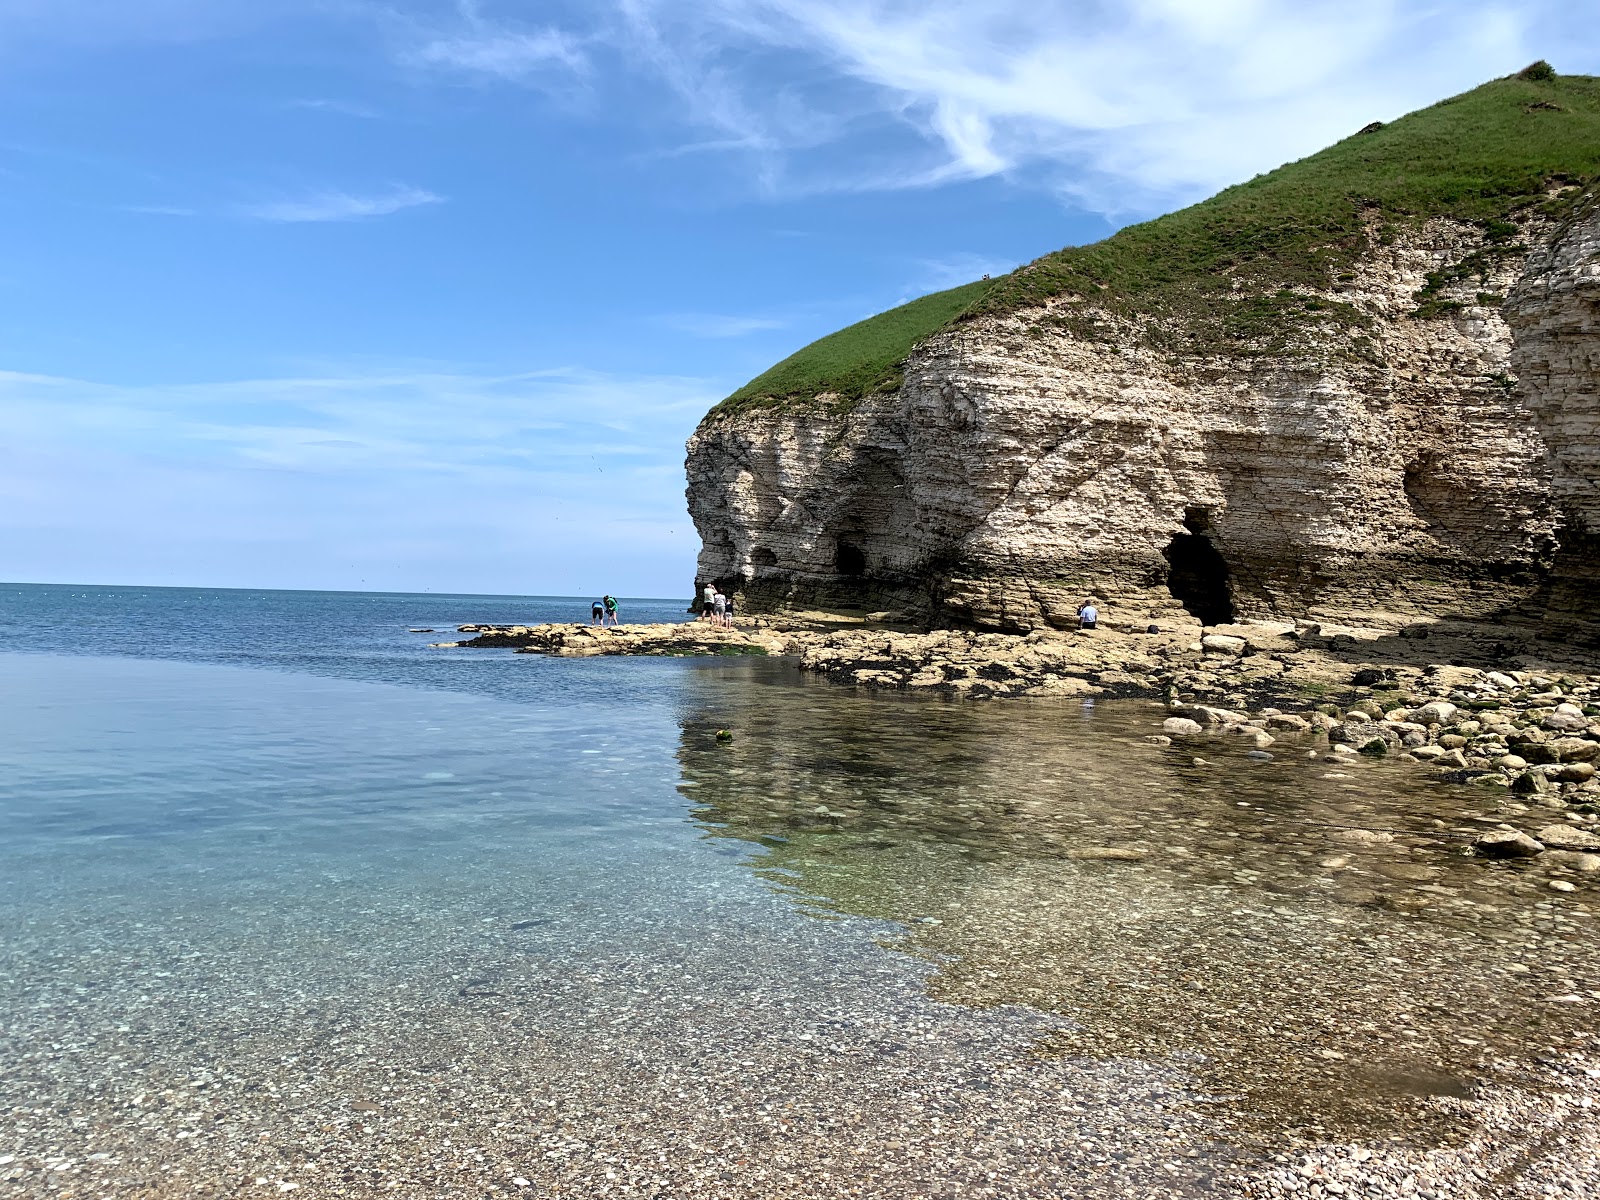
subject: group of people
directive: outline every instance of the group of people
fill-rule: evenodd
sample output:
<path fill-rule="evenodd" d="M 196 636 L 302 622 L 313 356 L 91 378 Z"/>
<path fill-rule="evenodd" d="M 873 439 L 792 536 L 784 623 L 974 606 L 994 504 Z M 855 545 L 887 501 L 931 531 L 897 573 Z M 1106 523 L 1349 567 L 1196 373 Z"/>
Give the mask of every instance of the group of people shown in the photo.
<path fill-rule="evenodd" d="M 618 612 L 618 603 L 615 597 L 608 594 L 593 603 L 591 609 L 591 625 L 603 626 L 620 624 Z"/>
<path fill-rule="evenodd" d="M 719 626 L 730 627 L 734 624 L 735 608 L 734 598 L 723 594 L 713 582 L 707 582 L 702 589 L 699 621 L 709 621 Z"/>

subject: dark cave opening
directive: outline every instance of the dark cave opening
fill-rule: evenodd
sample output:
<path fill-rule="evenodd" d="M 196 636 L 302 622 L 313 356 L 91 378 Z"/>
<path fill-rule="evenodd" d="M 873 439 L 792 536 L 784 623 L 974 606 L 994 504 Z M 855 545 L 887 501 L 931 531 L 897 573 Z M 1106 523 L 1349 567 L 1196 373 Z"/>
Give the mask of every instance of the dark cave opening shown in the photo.
<path fill-rule="evenodd" d="M 1163 553 L 1169 565 L 1168 584 L 1170 593 L 1191 614 L 1207 626 L 1233 623 L 1235 615 L 1229 584 L 1230 574 L 1227 563 L 1205 532 L 1207 524 L 1203 514 L 1189 513 L 1184 525 L 1192 532 L 1176 535 Z"/>
<path fill-rule="evenodd" d="M 847 542 L 841 541 L 837 545 L 835 555 L 835 566 L 839 574 L 847 576 L 860 576 L 866 572 L 866 557 L 864 551 L 859 547 Z"/>
<path fill-rule="evenodd" d="M 767 547 L 756 547 L 751 554 L 752 565 L 759 567 L 771 567 L 777 565 L 777 557 L 775 552 Z"/>

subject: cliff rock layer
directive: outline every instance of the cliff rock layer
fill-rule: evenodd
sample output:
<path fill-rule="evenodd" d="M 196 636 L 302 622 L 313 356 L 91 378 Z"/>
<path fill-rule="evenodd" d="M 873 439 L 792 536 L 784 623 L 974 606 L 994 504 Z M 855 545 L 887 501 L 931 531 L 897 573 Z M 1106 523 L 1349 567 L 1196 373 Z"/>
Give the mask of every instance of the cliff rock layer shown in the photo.
<path fill-rule="evenodd" d="M 1594 638 L 1600 615 L 1600 204 L 1591 203 L 1535 253 L 1507 308 L 1515 339 L 1512 362 L 1519 379 L 1519 394 L 1544 438 L 1549 458 L 1551 491 L 1565 519 L 1545 607 L 1545 620 L 1552 633 Z"/>
<path fill-rule="evenodd" d="M 1084 596 L 1108 596 L 1122 613 L 1190 613 L 1206 622 L 1309 615 L 1401 625 L 1422 615 L 1538 619 L 1548 598 L 1573 622 L 1591 617 L 1579 587 L 1551 588 L 1550 567 L 1559 555 L 1576 581 L 1596 512 L 1597 223 L 1571 216 L 1599 161 L 1600 141 L 1574 151 L 1600 124 L 1600 86 L 1567 80 L 1562 89 L 1518 78 L 1414 115 L 1370 141 L 1353 140 L 1184 212 L 1023 268 L 865 387 L 882 328 L 865 322 L 793 357 L 710 413 L 688 444 L 689 507 L 704 541 L 698 573 L 742 592 L 752 607 L 841 604 L 914 612 L 924 619 L 1015 630 L 1071 623 Z M 867 347 L 837 392 L 816 372 L 854 345 Z M 1466 160 L 1440 165 L 1439 140 L 1459 139 Z M 1576 179 L 1549 170 L 1564 152 L 1588 170 Z"/>

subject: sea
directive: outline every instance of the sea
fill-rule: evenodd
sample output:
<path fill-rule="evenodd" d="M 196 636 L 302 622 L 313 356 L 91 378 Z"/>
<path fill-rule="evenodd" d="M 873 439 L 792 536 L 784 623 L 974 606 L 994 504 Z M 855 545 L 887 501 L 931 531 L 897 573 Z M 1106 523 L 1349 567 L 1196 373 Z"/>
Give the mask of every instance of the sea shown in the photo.
<path fill-rule="evenodd" d="M 1523 1068 L 1581 1037 L 1599 989 L 1591 886 L 1556 894 L 1532 866 L 1470 858 L 1466 843 L 1510 798 L 1442 782 L 1410 763 L 1335 764 L 1288 738 L 1264 761 L 1221 738 L 1201 749 L 1148 742 L 1164 714 L 1143 701 L 978 702 L 840 689 L 779 658 L 557 658 L 452 646 L 457 624 L 588 620 L 588 598 L 3 584 L 0 608 L 0 1196 L 1030 1197 L 1231 1195 L 1299 1147 L 1377 1139 L 1436 1151 L 1475 1137 L 1474 1098 L 1528 1090 Z M 687 620 L 688 598 L 621 600 L 624 622 Z"/>

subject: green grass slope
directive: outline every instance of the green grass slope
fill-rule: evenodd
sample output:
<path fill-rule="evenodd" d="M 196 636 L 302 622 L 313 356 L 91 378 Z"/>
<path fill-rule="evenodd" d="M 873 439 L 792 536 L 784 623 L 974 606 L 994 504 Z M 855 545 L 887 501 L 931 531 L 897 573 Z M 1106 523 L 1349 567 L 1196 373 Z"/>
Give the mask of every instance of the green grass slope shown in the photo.
<path fill-rule="evenodd" d="M 1055 305 L 1048 320 L 1088 338 L 1112 336 L 1095 310 L 1115 318 L 1149 316 L 1146 340 L 1173 353 L 1270 353 L 1282 351 L 1307 327 L 1362 324 L 1366 319 L 1353 307 L 1303 293 L 1335 287 L 1375 237 L 1387 238 L 1399 224 L 1443 216 L 1481 224 L 1486 234 L 1485 250 L 1430 281 L 1418 298 L 1419 315 L 1433 315 L 1452 306 L 1432 294 L 1450 280 L 1469 276 L 1498 254 L 1515 253 L 1518 217 L 1538 205 L 1554 213 L 1600 176 L 1600 78 L 1556 75 L 1537 64 L 1516 76 L 1494 81 L 1383 126 L 1375 125 L 1309 157 L 1228 189 L 1195 206 L 1120 231 L 1099 243 L 1054 252 L 1003 277 L 929 295 L 813 342 L 746 385 L 713 409 L 718 414 L 836 393 L 848 401 L 898 386 L 903 359 L 917 343 L 957 320 L 976 314 L 1002 314 L 1064 297 L 1077 302 Z M 1579 185 L 1552 196 L 1562 184 Z"/>

